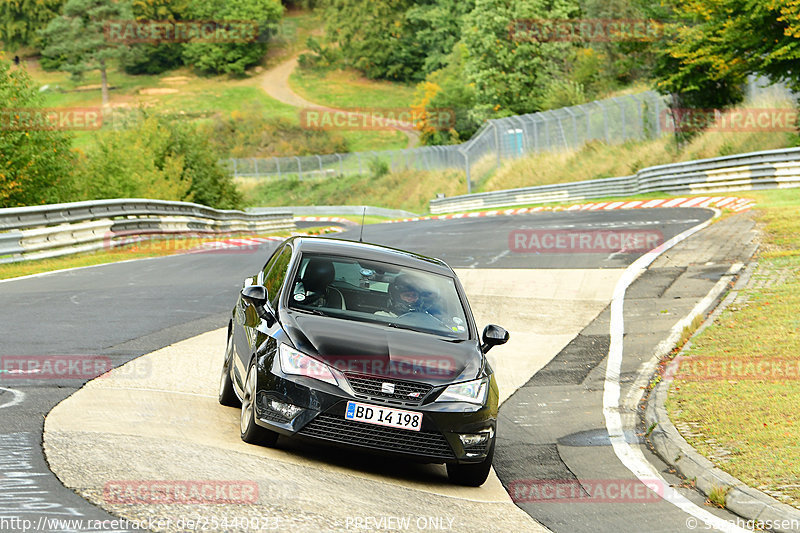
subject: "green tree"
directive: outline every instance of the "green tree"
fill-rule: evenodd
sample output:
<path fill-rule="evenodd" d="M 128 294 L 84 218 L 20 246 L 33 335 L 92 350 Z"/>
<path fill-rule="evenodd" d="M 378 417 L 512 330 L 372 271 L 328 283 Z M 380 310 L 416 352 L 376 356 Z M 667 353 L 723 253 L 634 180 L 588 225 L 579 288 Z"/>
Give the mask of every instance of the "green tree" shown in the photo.
<path fill-rule="evenodd" d="M 665 17 L 669 21 L 665 38 L 656 43 L 657 61 L 655 72 L 659 89 L 666 93 L 671 93 L 686 107 L 723 107 L 740 101 L 743 96 L 742 87 L 749 73 L 765 75 L 776 81 L 786 81 L 796 90 L 800 90 L 800 31 L 800 0 L 724 0 L 708 3 L 691 0 L 669 0 L 664 3 L 666 10 Z"/>
<path fill-rule="evenodd" d="M 20 111 L 34 111 L 41 108 L 42 99 L 32 79 L 23 69 L 12 70 L 8 61 L 0 57 L 0 207 L 11 207 L 68 201 L 72 199 L 71 175 L 76 156 L 70 151 L 72 136 L 64 132 L 39 129 L 20 129 L 13 126 Z"/>
<path fill-rule="evenodd" d="M 37 47 L 39 43 L 37 32 L 42 29 L 54 18 L 58 15 L 65 0 L 0 0 L 0 40 L 8 49 L 13 51 L 21 47 Z"/>
<path fill-rule="evenodd" d="M 125 71 L 131 74 L 158 74 L 183 64 L 182 54 L 183 50 L 183 44 L 174 42 L 157 42 L 153 43 L 134 43 L 126 50 L 121 59 Z M 180 21 L 187 18 L 189 7 L 189 0 L 132 0 L 133 17 L 138 21 Z"/>
<path fill-rule="evenodd" d="M 268 44 L 265 40 L 246 38 L 236 42 L 214 42 L 194 40 L 184 45 L 183 57 L 186 64 L 191 65 L 202 72 L 217 73 L 242 74 L 249 67 L 258 63 L 267 52 Z M 243 21 L 255 25 L 261 34 L 269 34 L 267 30 L 279 24 L 284 8 L 278 0 L 239 0 L 232 2 L 225 0 L 193 0 L 188 11 L 192 19 L 199 20 L 230 21 Z"/>
<path fill-rule="evenodd" d="M 101 76 L 102 100 L 104 106 L 108 104 L 108 89 L 107 70 L 112 62 L 120 57 L 123 53 L 125 45 L 106 38 L 104 31 L 106 22 L 116 20 L 132 20 L 131 4 L 123 1 L 107 0 L 67 0 L 62 15 L 52 20 L 41 34 L 46 44 L 42 55 L 58 63 L 60 70 L 66 71 L 79 78 L 86 72 L 99 69 Z"/>
<path fill-rule="evenodd" d="M 406 24 L 414 38 L 410 40 L 409 48 L 415 51 L 412 55 L 418 55 L 424 57 L 421 71 L 417 71 L 415 78 L 419 79 L 423 75 L 444 68 L 447 64 L 454 47 L 461 37 L 461 27 L 464 16 L 470 12 L 475 6 L 475 0 L 429 0 L 419 2 L 405 12 Z"/>
<path fill-rule="evenodd" d="M 476 7 L 464 18 L 463 39 L 466 46 L 465 71 L 466 80 L 474 85 L 476 102 L 473 115 L 476 120 L 534 112 L 542 109 L 542 99 L 552 79 L 563 75 L 566 68 L 565 63 L 571 48 L 570 43 L 541 41 L 528 37 L 524 32 L 519 34 L 511 30 L 520 21 L 540 21 L 546 19 L 566 19 L 577 13 L 577 6 L 572 0 L 476 0 Z"/>
<path fill-rule="evenodd" d="M 424 118 L 421 130 L 421 141 L 427 145 L 453 144 L 461 142 L 471 137 L 481 124 L 473 118 L 471 111 L 475 104 L 475 94 L 474 85 L 465 83 L 464 64 L 465 46 L 459 42 L 448 57 L 444 67 L 429 74 L 424 82 L 417 85 L 413 108 Z M 454 120 L 448 124 L 443 113 L 452 113 Z"/>
<path fill-rule="evenodd" d="M 346 65 L 360 70 L 369 78 L 384 78 L 401 80 L 420 79 L 426 52 L 413 44 L 414 36 L 413 29 L 405 20 L 406 12 L 416 4 L 413 0 L 325 0 L 323 14 L 326 24 L 326 33 L 329 40 L 338 43 Z"/>

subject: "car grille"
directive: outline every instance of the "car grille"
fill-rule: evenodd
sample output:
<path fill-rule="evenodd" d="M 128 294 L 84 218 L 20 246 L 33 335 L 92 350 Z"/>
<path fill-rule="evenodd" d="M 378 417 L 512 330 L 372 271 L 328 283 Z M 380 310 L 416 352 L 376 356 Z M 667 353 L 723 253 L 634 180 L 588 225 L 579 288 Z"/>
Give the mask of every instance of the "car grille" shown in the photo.
<path fill-rule="evenodd" d="M 393 452 L 415 454 L 445 460 L 454 459 L 454 455 L 449 445 L 443 435 L 437 432 L 423 431 L 416 432 L 407 430 L 383 427 L 356 421 L 349 421 L 336 416 L 321 413 L 298 433 L 302 435 L 350 445 L 362 446 L 378 450 Z"/>
<path fill-rule="evenodd" d="M 350 384 L 357 396 L 365 397 L 368 399 L 382 399 L 394 403 L 412 406 L 420 405 L 432 388 L 431 385 L 416 382 L 374 377 L 354 374 L 347 374 L 346 376 Z M 394 393 L 383 392 L 382 387 L 384 383 L 391 383 L 394 387 Z"/>

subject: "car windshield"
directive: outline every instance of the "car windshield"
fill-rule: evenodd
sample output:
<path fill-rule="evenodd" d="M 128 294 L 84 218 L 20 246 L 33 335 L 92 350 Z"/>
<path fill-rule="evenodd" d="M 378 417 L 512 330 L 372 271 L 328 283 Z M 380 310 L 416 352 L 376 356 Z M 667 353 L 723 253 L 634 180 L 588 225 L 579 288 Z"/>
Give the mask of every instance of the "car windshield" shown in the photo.
<path fill-rule="evenodd" d="M 381 323 L 390 326 L 460 339 L 469 339 L 469 331 L 464 309 L 453 278 L 416 269 L 361 259 L 311 254 L 304 254 L 292 284 L 288 305 L 292 309 L 345 319 Z"/>

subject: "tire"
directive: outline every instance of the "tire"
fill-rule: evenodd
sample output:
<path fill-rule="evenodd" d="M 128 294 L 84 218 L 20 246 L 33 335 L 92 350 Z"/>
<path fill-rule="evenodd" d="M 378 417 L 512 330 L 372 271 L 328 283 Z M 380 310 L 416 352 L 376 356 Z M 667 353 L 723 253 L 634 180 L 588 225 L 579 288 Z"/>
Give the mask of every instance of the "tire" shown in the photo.
<path fill-rule="evenodd" d="M 274 446 L 277 441 L 278 434 L 256 424 L 255 419 L 255 404 L 257 372 L 255 362 L 250 365 L 244 385 L 244 392 L 241 404 L 240 429 L 242 439 L 245 443 L 267 446 Z"/>
<path fill-rule="evenodd" d="M 491 469 L 495 443 L 493 439 L 486 459 L 480 463 L 474 464 L 446 464 L 449 481 L 452 483 L 465 486 L 477 487 L 482 485 L 486 480 Z"/>
<path fill-rule="evenodd" d="M 231 369 L 233 354 L 233 335 L 230 331 L 228 337 L 225 354 L 225 359 L 222 368 L 220 378 L 220 384 L 218 394 L 218 400 L 221 405 L 232 407 L 240 407 L 241 403 L 236 395 L 231 378 Z"/>

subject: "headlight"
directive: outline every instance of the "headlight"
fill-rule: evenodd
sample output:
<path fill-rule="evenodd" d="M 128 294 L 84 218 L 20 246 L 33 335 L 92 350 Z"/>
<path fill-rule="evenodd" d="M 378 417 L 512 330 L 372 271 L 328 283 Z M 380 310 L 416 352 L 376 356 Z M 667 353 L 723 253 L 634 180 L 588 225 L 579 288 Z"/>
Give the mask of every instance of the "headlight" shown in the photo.
<path fill-rule="evenodd" d="M 447 387 L 441 395 L 437 398 L 436 402 L 446 402 L 455 401 L 466 402 L 481 405 L 485 403 L 488 389 L 488 378 L 481 378 L 472 381 L 451 385 Z"/>
<path fill-rule="evenodd" d="M 328 366 L 282 343 L 279 347 L 279 358 L 281 370 L 287 374 L 305 376 L 336 385 L 339 384 Z"/>

